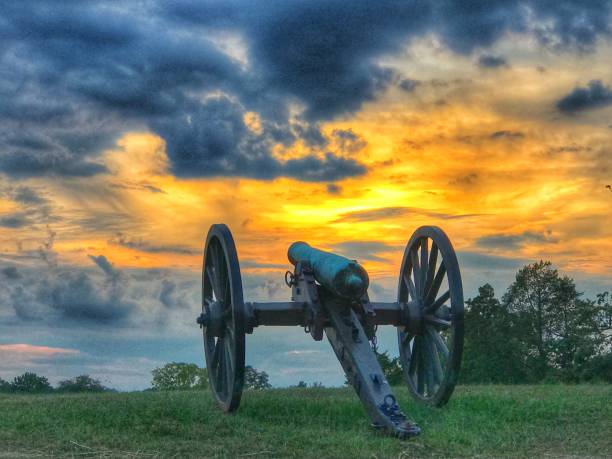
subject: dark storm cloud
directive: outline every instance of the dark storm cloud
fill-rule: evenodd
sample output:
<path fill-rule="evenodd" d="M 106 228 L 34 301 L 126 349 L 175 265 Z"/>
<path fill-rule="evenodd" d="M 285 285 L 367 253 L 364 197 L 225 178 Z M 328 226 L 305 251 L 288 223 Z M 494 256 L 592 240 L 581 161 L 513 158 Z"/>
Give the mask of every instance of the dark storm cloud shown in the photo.
<path fill-rule="evenodd" d="M 395 218 L 413 215 L 418 215 L 447 220 L 450 219 L 458 219 L 478 216 L 483 214 L 452 214 L 442 213 L 425 209 L 410 207 L 386 207 L 375 209 L 351 212 L 343 214 L 335 221 L 340 222 L 361 222 L 374 221 L 391 218 Z"/>
<path fill-rule="evenodd" d="M 489 248 L 493 248 L 510 249 L 517 248 L 527 243 L 555 243 L 558 241 L 548 232 L 542 233 L 527 231 L 519 234 L 497 234 L 480 237 L 476 241 L 476 245 Z"/>
<path fill-rule="evenodd" d="M 504 57 L 500 56 L 486 55 L 481 55 L 478 60 L 478 66 L 482 68 L 496 68 L 508 66 L 507 61 Z"/>
<path fill-rule="evenodd" d="M 106 171 L 98 155 L 127 130 L 150 129 L 166 139 L 171 169 L 177 176 L 244 176 L 267 179 L 283 176 L 315 181 L 328 181 L 365 173 L 365 166 L 328 146 L 335 141 L 320 132 L 320 122 L 353 113 L 392 84 L 397 84 L 398 76 L 380 64 L 381 58 L 401 51 L 413 38 L 434 33 L 454 52 L 465 54 L 488 47 L 508 32 L 535 32 L 538 39 L 547 46 L 585 50 L 593 46 L 599 36 L 610 34 L 610 1 L 442 1 L 438 2 L 389 0 L 344 2 L 332 0 L 269 2 L 225 1 L 129 2 L 39 2 L 3 2 L 0 26 L 0 170 L 12 177 L 51 175 L 64 176 L 92 176 Z M 277 142 L 288 148 L 301 139 L 313 151 L 301 160 L 281 161 L 270 152 Z M 236 36 L 245 48 L 246 61 L 228 55 L 217 43 L 221 33 Z M 243 120 L 246 112 L 258 112 L 261 129 L 250 129 Z M 293 107 L 301 107 L 301 114 L 292 113 Z M 404 79 L 404 90 L 412 89 Z"/>
<path fill-rule="evenodd" d="M 421 83 L 420 81 L 412 79 L 407 78 L 402 80 L 401 80 L 398 85 L 400 88 L 406 92 L 413 92 Z"/>
<path fill-rule="evenodd" d="M 21 275 L 18 270 L 15 266 L 9 266 L 2 268 L 1 272 L 7 279 L 11 279 L 12 280 L 21 278 Z"/>
<path fill-rule="evenodd" d="M 332 183 L 328 184 L 327 183 L 326 189 L 329 194 L 332 194 L 337 195 L 341 193 L 342 189 L 339 185 Z"/>
<path fill-rule="evenodd" d="M 141 238 L 136 238 L 130 237 L 122 233 L 118 233 L 112 238 L 108 240 L 109 244 L 118 245 L 149 253 L 172 253 L 190 255 L 200 254 L 200 250 L 180 245 L 170 245 L 154 244 L 144 240 Z"/>
<path fill-rule="evenodd" d="M 17 202 L 28 205 L 34 205 L 43 204 L 47 202 L 47 200 L 39 195 L 36 191 L 29 187 L 25 186 L 18 186 L 14 191 L 12 199 Z"/>
<path fill-rule="evenodd" d="M 0 227 L 11 228 L 20 228 L 29 225 L 31 222 L 27 215 L 21 212 L 16 213 L 6 214 L 0 216 Z"/>
<path fill-rule="evenodd" d="M 360 260 L 383 261 L 389 261 L 384 257 L 377 255 L 378 253 L 393 252 L 403 249 L 402 247 L 388 244 L 377 241 L 347 241 L 333 245 L 334 251 L 348 258 Z"/>
<path fill-rule="evenodd" d="M 106 274 L 110 277 L 115 277 L 117 274 L 117 272 L 112 265 L 104 255 L 97 256 L 89 255 L 89 258 Z"/>
<path fill-rule="evenodd" d="M 521 132 L 517 131 L 503 130 L 499 130 L 501 131 L 496 131 L 490 134 L 490 138 L 495 140 L 498 139 L 502 139 L 515 140 L 524 138 L 526 136 Z"/>
<path fill-rule="evenodd" d="M 561 111 L 567 113 L 573 113 L 585 110 L 603 107 L 608 105 L 612 105 L 612 89 L 604 84 L 599 80 L 593 80 L 585 87 L 576 87 L 567 95 L 557 102 L 557 108 Z"/>
<path fill-rule="evenodd" d="M 10 317 L 10 310 L 16 319 L 56 326 L 71 326 L 77 323 L 87 326 L 101 326 L 124 327 L 139 322 L 166 326 L 172 321 L 176 310 L 186 309 L 197 303 L 198 291 L 194 276 L 163 270 L 117 270 L 104 255 L 89 257 L 99 269 L 71 266 L 33 266 L 23 267 L 5 266 L 1 271 L 6 281 L 0 283 L 0 317 Z"/>
<path fill-rule="evenodd" d="M 530 261 L 526 259 L 512 258 L 493 255 L 474 251 L 463 250 L 457 252 L 457 254 L 459 265 L 467 270 L 471 269 L 482 270 L 505 270 L 514 271 L 520 268 Z"/>

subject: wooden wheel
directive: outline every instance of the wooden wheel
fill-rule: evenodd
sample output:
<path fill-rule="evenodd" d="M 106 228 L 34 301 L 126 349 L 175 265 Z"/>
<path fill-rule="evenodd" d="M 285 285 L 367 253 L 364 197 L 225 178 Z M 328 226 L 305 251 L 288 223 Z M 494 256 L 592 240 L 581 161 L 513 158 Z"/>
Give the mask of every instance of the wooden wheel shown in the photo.
<path fill-rule="evenodd" d="M 238 408 L 243 390 L 245 362 L 245 322 L 246 318 L 239 264 L 235 245 L 229 228 L 223 224 L 216 224 L 211 226 L 207 236 L 204 254 L 202 278 L 202 314 L 197 321 L 203 326 L 204 350 L 210 386 L 216 399 L 223 410 L 229 413 Z"/>
<path fill-rule="evenodd" d="M 398 328 L 398 337 L 403 375 L 413 397 L 418 401 L 435 406 L 442 406 L 448 401 L 454 389 L 460 368 L 463 347 L 464 327 L 463 321 L 464 305 L 461 277 L 455 252 L 447 236 L 440 228 L 431 226 L 422 226 L 414 233 L 406 247 L 399 276 L 398 301 L 404 305 L 405 326 Z"/>

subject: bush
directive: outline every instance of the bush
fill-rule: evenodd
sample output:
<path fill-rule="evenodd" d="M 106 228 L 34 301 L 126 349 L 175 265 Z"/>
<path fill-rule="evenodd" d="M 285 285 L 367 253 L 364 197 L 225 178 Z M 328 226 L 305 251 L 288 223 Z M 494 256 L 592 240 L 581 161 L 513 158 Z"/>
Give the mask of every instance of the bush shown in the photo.
<path fill-rule="evenodd" d="M 58 392 L 102 392 L 112 390 L 100 384 L 100 381 L 92 378 L 88 375 L 81 375 L 74 378 L 65 380 L 59 382 L 57 389 Z"/>
<path fill-rule="evenodd" d="M 0 393 L 3 393 L 12 392 L 12 387 L 10 383 L 0 378 Z"/>
<path fill-rule="evenodd" d="M 160 368 L 156 368 L 152 372 L 153 377 L 152 384 L 154 390 L 177 390 L 200 389 L 204 389 L 208 387 L 208 379 L 206 369 L 200 368 L 194 364 L 175 362 L 171 362 Z"/>
<path fill-rule="evenodd" d="M 269 382 L 269 378 L 268 374 L 264 371 L 260 371 L 250 366 L 245 366 L 245 381 L 244 385 L 245 389 L 258 390 L 263 390 L 273 388 Z"/>
<path fill-rule="evenodd" d="M 39 376 L 31 372 L 27 372 L 22 375 L 15 377 L 11 385 L 13 392 L 35 393 L 40 393 L 51 392 L 53 389 L 49 383 L 47 378 L 43 376 Z"/>

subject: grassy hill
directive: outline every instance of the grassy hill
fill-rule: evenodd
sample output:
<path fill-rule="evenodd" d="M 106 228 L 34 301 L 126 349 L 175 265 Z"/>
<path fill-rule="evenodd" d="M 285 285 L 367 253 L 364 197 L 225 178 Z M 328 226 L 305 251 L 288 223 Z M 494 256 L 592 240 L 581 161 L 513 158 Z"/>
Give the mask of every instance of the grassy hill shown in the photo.
<path fill-rule="evenodd" d="M 232 416 L 218 412 L 209 392 L 141 393 L 109 393 L 89 395 L 0 395 L 0 457 L 58 456 L 67 457 L 273 457 L 346 458 L 494 456 L 503 457 L 579 456 L 612 457 L 612 385 L 537 386 L 459 386 L 449 405 L 441 410 L 416 406 L 404 388 L 396 389 L 401 405 L 422 428 L 422 436 L 404 442 L 377 434 L 372 430 L 359 402 L 350 389 L 284 389 L 245 393 L 239 411 Z"/>

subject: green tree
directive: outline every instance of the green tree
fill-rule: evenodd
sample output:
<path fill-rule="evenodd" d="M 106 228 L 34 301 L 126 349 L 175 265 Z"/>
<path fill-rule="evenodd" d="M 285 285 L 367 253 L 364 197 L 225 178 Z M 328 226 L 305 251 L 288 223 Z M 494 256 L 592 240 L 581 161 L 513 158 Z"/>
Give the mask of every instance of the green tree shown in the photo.
<path fill-rule="evenodd" d="M 462 382 L 483 383 L 516 383 L 523 382 L 526 376 L 521 361 L 522 345 L 515 335 L 512 317 L 495 296 L 494 288 L 488 283 L 479 288 L 479 294 L 475 297 L 466 301 L 465 322 L 465 340 L 461 374 Z"/>
<path fill-rule="evenodd" d="M 273 388 L 269 382 L 269 378 L 268 374 L 264 371 L 259 371 L 251 366 L 246 366 L 245 369 L 244 381 L 244 385 L 245 389 L 259 390 L 263 390 Z"/>
<path fill-rule="evenodd" d="M 600 336 L 597 332 L 595 318 L 597 314 L 594 302 L 582 300 L 572 279 L 566 276 L 560 276 L 557 270 L 552 267 L 550 262 L 541 261 L 524 267 L 517 273 L 515 281 L 508 289 L 502 299 L 503 304 L 512 315 L 515 326 L 514 333 L 518 334 L 524 346 L 522 359 L 531 380 L 540 381 L 547 377 L 551 378 L 560 377 L 570 380 L 576 380 L 582 370 L 596 354 Z"/>
<path fill-rule="evenodd" d="M 12 391 L 12 387 L 10 383 L 0 378 L 0 393 L 5 393 L 10 392 Z"/>
<path fill-rule="evenodd" d="M 152 386 L 154 390 L 177 390 L 200 389 L 204 389 L 208 387 L 207 371 L 203 368 L 200 368 L 194 364 L 171 362 L 160 368 L 155 368 L 152 372 Z"/>
<path fill-rule="evenodd" d="M 57 388 L 57 391 L 62 392 L 99 392 L 110 391 L 110 389 L 102 385 L 99 380 L 94 379 L 87 375 L 79 375 L 74 378 L 60 381 Z"/>
<path fill-rule="evenodd" d="M 597 295 L 596 304 L 596 314 L 595 321 L 599 332 L 602 336 L 602 344 L 607 348 L 608 352 L 612 346 L 612 295 L 606 291 Z"/>
<path fill-rule="evenodd" d="M 37 374 L 31 372 L 27 372 L 19 376 L 15 377 L 11 385 L 13 391 L 16 392 L 41 393 L 50 392 L 53 390 L 46 377 L 37 375 Z"/>
<path fill-rule="evenodd" d="M 375 345 L 374 347 L 374 351 L 381 367 L 384 375 L 389 385 L 393 386 L 402 384 L 403 379 L 403 375 L 401 365 L 398 357 L 391 358 L 387 351 L 380 353 Z"/>

